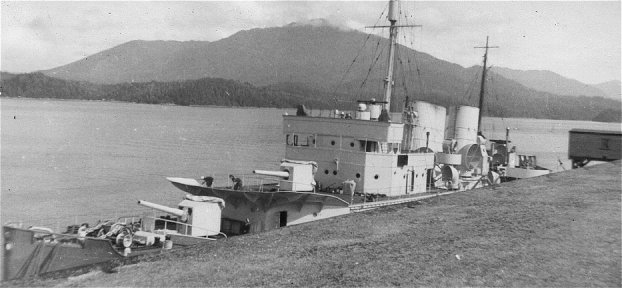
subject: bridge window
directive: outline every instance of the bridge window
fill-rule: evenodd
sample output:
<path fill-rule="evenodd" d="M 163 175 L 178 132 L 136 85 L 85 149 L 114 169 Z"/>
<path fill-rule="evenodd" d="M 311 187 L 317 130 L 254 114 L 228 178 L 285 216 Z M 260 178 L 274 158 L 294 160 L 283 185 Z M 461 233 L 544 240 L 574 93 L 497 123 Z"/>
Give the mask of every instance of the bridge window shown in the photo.
<path fill-rule="evenodd" d="M 286 144 L 292 146 L 310 146 L 315 144 L 315 139 L 313 135 L 297 134 L 287 134 L 286 137 Z"/>
<path fill-rule="evenodd" d="M 359 140 L 360 146 L 361 151 L 368 152 L 378 152 L 378 142 L 375 141 Z"/>

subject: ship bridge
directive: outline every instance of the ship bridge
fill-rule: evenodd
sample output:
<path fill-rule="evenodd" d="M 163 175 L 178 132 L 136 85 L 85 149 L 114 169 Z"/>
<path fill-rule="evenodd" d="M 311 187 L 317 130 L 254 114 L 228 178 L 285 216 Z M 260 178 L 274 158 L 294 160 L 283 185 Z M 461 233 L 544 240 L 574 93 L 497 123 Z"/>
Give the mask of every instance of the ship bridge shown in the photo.
<path fill-rule="evenodd" d="M 426 176 L 429 170 L 433 168 L 434 162 L 434 153 L 403 153 L 402 145 L 404 134 L 404 124 L 363 119 L 347 119 L 343 118 L 283 115 L 283 131 L 285 138 L 286 149 L 285 158 L 290 159 L 318 162 L 318 171 L 315 178 L 319 185 L 323 187 L 339 187 L 344 180 L 355 180 L 357 192 L 395 196 L 426 191 Z"/>

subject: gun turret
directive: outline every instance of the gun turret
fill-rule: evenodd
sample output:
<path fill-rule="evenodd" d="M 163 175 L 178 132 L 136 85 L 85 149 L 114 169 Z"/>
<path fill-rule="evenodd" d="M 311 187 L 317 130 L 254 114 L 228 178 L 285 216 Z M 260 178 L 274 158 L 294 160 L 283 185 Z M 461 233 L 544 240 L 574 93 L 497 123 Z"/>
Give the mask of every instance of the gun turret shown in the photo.
<path fill-rule="evenodd" d="M 266 176 L 272 176 L 281 178 L 279 181 L 279 189 L 282 191 L 313 191 L 315 187 L 315 183 L 313 174 L 318 165 L 313 162 L 297 162 L 289 160 L 285 160 L 280 164 L 281 171 L 254 170 L 253 173 Z"/>
<path fill-rule="evenodd" d="M 286 171 L 278 171 L 260 170 L 254 170 L 253 173 L 256 174 L 268 176 L 273 176 L 283 178 L 284 180 L 288 180 L 290 176 L 290 173 Z"/>
<path fill-rule="evenodd" d="M 147 207 L 167 213 L 181 218 L 181 222 L 183 222 L 187 221 L 188 215 L 184 210 L 168 207 L 163 205 L 157 204 L 142 200 L 138 200 L 139 205 Z"/>

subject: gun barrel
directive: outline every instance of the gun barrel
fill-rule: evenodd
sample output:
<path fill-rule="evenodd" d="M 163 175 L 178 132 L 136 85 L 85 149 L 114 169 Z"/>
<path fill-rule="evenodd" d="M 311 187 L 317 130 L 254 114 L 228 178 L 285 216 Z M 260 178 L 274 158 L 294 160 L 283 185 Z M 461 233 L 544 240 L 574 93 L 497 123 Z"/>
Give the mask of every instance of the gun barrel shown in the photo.
<path fill-rule="evenodd" d="M 186 215 L 185 211 L 179 209 L 168 207 L 163 205 L 157 204 L 142 200 L 138 200 L 138 204 L 142 206 L 148 207 L 154 209 L 170 214 L 174 215 L 178 217 L 182 217 Z"/>
<path fill-rule="evenodd" d="M 256 174 L 268 176 L 274 176 L 278 177 L 283 178 L 286 180 L 289 179 L 289 173 L 285 171 L 277 171 L 259 170 L 254 170 L 253 173 Z"/>

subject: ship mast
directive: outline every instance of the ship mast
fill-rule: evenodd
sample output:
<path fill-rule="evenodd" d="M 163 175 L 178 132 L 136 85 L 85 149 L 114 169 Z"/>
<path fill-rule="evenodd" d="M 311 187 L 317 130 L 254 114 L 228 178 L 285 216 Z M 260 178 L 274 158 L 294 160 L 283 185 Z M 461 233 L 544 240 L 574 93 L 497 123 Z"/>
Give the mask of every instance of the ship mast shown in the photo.
<path fill-rule="evenodd" d="M 490 46 L 488 45 L 489 41 L 488 42 L 489 38 L 487 35 L 486 41 L 486 45 L 483 47 L 473 47 L 476 48 L 484 48 L 485 52 L 484 56 L 481 82 L 479 102 L 479 106 L 478 127 L 478 132 L 482 133 L 481 132 L 481 124 L 483 112 L 483 108 L 485 91 L 485 83 L 487 68 L 487 59 L 488 49 L 491 48 L 499 48 L 499 46 Z"/>
<path fill-rule="evenodd" d="M 387 18 L 390 23 L 390 26 L 368 26 L 365 28 L 389 28 L 390 37 L 389 38 L 389 50 L 388 69 L 386 78 L 384 80 L 384 86 L 385 90 L 384 97 L 384 102 L 386 102 L 386 106 L 387 112 L 390 112 L 392 94 L 393 82 L 393 76 L 395 68 L 395 52 L 397 45 L 397 34 L 398 28 L 403 27 L 422 27 L 419 25 L 397 25 L 398 17 L 398 13 L 397 8 L 398 0 L 389 0 L 389 6 Z"/>
<path fill-rule="evenodd" d="M 389 31 L 390 35 L 388 67 L 387 75 L 384 81 L 385 90 L 384 101 L 387 102 L 387 111 L 390 112 L 392 92 L 393 80 L 395 55 L 395 51 L 397 39 L 397 29 L 396 25 L 397 19 L 397 13 L 395 5 L 397 4 L 397 0 L 390 0 L 389 5 L 389 9 L 388 18 L 390 25 Z"/>

